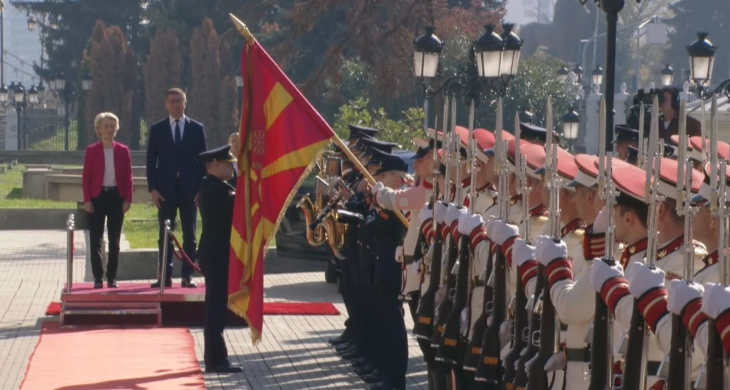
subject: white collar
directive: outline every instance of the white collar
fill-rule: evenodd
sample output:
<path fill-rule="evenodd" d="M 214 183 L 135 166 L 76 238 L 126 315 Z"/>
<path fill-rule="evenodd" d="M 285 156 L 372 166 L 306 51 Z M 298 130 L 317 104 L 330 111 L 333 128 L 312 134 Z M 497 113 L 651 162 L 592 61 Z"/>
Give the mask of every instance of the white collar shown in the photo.
<path fill-rule="evenodd" d="M 183 123 L 186 122 L 186 116 L 184 115 L 180 118 L 179 119 L 181 124 L 185 124 Z M 169 121 L 171 124 L 171 125 L 175 123 L 176 119 L 169 115 Z"/>

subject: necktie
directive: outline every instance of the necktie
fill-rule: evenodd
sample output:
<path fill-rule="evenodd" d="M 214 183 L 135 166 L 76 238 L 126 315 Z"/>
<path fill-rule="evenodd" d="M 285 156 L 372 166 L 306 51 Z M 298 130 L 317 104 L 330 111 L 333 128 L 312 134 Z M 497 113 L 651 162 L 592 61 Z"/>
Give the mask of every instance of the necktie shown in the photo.
<path fill-rule="evenodd" d="M 176 123 L 175 130 L 175 139 L 174 141 L 176 145 L 180 144 L 181 142 L 181 132 L 179 124 L 179 120 L 176 119 L 175 122 Z"/>

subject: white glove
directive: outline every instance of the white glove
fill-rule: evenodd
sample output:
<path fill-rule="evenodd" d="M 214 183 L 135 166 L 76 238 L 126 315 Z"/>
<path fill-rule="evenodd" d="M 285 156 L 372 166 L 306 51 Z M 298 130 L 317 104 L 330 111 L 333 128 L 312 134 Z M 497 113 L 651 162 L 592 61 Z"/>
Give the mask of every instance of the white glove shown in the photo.
<path fill-rule="evenodd" d="M 498 245 L 503 245 L 507 240 L 511 238 L 519 235 L 519 229 L 516 225 L 508 224 L 503 221 L 499 220 L 494 220 L 488 227 L 492 229 L 488 232 L 488 236 Z"/>
<path fill-rule="evenodd" d="M 702 304 L 702 311 L 709 317 L 716 320 L 718 316 L 730 307 L 730 287 L 725 287 L 720 284 L 713 284 L 709 283 L 704 285 L 705 291 Z"/>
<path fill-rule="evenodd" d="M 509 319 L 502 322 L 499 329 L 500 351 L 509 343 L 510 339 L 510 332 L 509 334 L 510 329 L 513 324 L 513 319 Z"/>
<path fill-rule="evenodd" d="M 592 233 L 597 234 L 606 232 L 606 228 L 608 216 L 608 209 L 605 205 L 598 214 L 593 224 Z"/>
<path fill-rule="evenodd" d="M 558 243 L 555 242 L 547 236 L 539 236 L 536 242 L 535 253 L 536 258 L 542 265 L 546 266 L 553 261 L 557 259 L 563 259 L 568 258 L 568 252 L 566 243 L 562 240 Z"/>
<path fill-rule="evenodd" d="M 612 267 L 609 266 L 600 259 L 595 257 L 591 269 L 591 280 L 595 291 L 600 293 L 602 286 L 610 279 L 616 277 L 623 277 L 623 268 L 618 262 Z"/>
<path fill-rule="evenodd" d="M 385 188 L 385 185 L 381 182 L 377 182 L 373 187 L 371 193 L 376 194 L 378 194 L 381 190 Z"/>
<path fill-rule="evenodd" d="M 482 215 L 465 213 L 459 217 L 459 221 L 458 228 L 459 232 L 464 235 L 468 235 L 472 233 L 478 227 L 483 225 L 483 220 L 481 216 Z"/>
<path fill-rule="evenodd" d="M 460 209 L 458 208 L 453 204 L 449 204 L 449 205 L 444 218 L 444 222 L 449 226 L 451 226 L 454 221 L 457 220 L 462 213 L 464 209 Z"/>
<path fill-rule="evenodd" d="M 688 283 L 682 280 L 671 280 L 667 288 L 668 292 L 667 305 L 668 310 L 674 314 L 681 315 L 683 310 L 689 302 L 702 297 L 705 287 L 697 283 Z"/>
<path fill-rule="evenodd" d="M 446 214 L 447 210 L 447 205 L 442 202 L 436 202 L 435 205 L 435 209 L 434 218 L 436 222 L 440 224 L 444 222 L 444 218 Z"/>
<path fill-rule="evenodd" d="M 535 259 L 535 247 L 528 245 L 524 240 L 520 239 L 515 239 L 512 249 L 512 259 L 515 264 L 519 267 L 527 261 Z"/>
<path fill-rule="evenodd" d="M 559 370 L 565 370 L 567 363 L 564 352 L 562 351 L 555 353 L 549 358 L 544 366 L 545 372 L 553 372 Z"/>
<path fill-rule="evenodd" d="M 642 263 L 633 263 L 637 267 L 632 267 L 632 271 L 629 275 L 628 279 L 630 292 L 635 298 L 639 298 L 648 291 L 653 288 L 664 286 L 664 282 L 666 275 L 664 271 L 659 268 L 652 269 Z"/>
<path fill-rule="evenodd" d="M 433 210 L 430 208 L 428 203 L 426 203 L 419 213 L 419 219 L 422 223 L 429 219 L 433 219 Z"/>

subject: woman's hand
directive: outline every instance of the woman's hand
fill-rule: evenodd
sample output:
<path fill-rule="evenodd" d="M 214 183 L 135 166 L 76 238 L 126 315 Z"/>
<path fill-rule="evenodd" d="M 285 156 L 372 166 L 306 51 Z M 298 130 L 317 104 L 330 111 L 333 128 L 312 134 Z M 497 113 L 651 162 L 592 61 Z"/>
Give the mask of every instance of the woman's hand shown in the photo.
<path fill-rule="evenodd" d="M 122 206 L 122 209 L 123 213 L 127 213 L 129 210 L 131 206 L 131 203 L 129 202 L 124 202 Z"/>
<path fill-rule="evenodd" d="M 91 202 L 85 202 L 84 205 L 85 211 L 90 214 L 94 212 L 94 210 L 93 206 Z"/>

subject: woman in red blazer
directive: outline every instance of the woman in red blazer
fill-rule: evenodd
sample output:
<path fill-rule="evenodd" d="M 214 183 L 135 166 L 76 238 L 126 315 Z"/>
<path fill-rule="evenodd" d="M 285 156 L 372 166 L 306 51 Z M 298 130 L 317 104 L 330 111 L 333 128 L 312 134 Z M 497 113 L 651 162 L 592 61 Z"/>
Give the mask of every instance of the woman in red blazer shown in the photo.
<path fill-rule="evenodd" d="M 85 209 L 88 215 L 92 271 L 95 279 L 94 288 L 102 288 L 103 267 L 101 257 L 101 250 L 105 221 L 108 233 L 108 260 L 106 276 L 108 287 L 113 288 L 117 287 L 116 280 L 121 233 L 125 214 L 129 209 L 132 202 L 133 184 L 130 152 L 127 146 L 113 140 L 119 128 L 119 120 L 114 114 L 106 112 L 97 115 L 94 122 L 96 132 L 101 141 L 88 146 L 85 153 L 82 182 Z"/>

